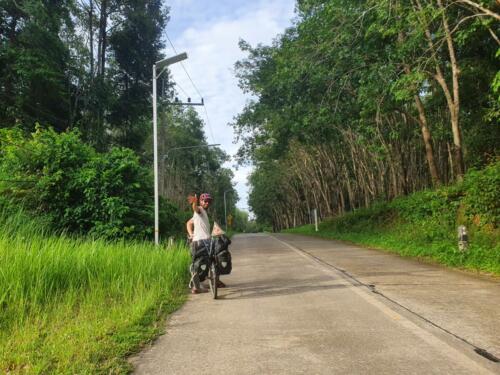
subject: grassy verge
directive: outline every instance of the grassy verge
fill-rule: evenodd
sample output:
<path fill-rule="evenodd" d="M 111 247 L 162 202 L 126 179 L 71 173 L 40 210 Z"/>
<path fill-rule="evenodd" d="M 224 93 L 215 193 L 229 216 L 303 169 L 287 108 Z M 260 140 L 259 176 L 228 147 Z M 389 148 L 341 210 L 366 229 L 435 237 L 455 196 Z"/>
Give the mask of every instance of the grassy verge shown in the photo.
<path fill-rule="evenodd" d="M 367 230 L 338 231 L 330 219 L 319 226 L 319 232 L 315 232 L 314 226 L 310 225 L 294 228 L 284 232 L 302 234 L 346 241 L 396 253 L 403 256 L 413 257 L 453 267 L 482 272 L 500 276 L 500 247 L 497 240 L 495 245 L 490 239 L 474 242 L 479 239 L 473 237 L 472 242 L 467 252 L 463 253 L 457 250 L 456 240 L 452 239 L 437 241 L 433 241 L 423 233 L 416 232 L 414 228 L 402 224 L 396 225 L 389 229 L 384 227 L 379 231 Z"/>
<path fill-rule="evenodd" d="M 185 299 L 184 289 L 188 278 L 187 269 L 190 258 L 186 249 L 180 246 L 168 250 L 158 249 L 149 244 L 119 242 L 113 243 L 48 236 L 33 224 L 18 218 L 0 222 L 0 373 L 61 373 L 68 374 L 125 373 L 130 370 L 125 358 L 161 331 L 161 318 L 181 305 Z"/>
<path fill-rule="evenodd" d="M 497 163 L 480 172 L 473 171 L 467 175 L 463 183 L 433 191 L 423 191 L 407 197 L 402 197 L 390 202 L 376 204 L 369 208 L 354 211 L 340 217 L 329 219 L 321 223 L 316 233 L 312 224 L 288 230 L 286 232 L 311 235 L 327 238 L 343 240 L 397 253 L 403 256 L 415 257 L 449 266 L 496 275 L 500 275 L 500 232 L 498 225 L 500 199 L 499 195 L 500 163 Z M 457 225 L 466 225 L 469 231 L 469 249 L 465 252 L 459 251 L 457 245 Z"/>

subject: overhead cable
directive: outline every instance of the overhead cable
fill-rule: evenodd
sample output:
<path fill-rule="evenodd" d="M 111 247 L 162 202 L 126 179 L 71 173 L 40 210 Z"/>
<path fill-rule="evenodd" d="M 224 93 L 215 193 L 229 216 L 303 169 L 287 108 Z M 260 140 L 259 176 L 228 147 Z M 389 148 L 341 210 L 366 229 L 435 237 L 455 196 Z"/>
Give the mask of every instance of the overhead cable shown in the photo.
<path fill-rule="evenodd" d="M 201 98 L 203 97 L 203 96 L 198 89 L 182 62 L 180 62 L 180 64 L 187 76 L 191 82 L 196 91 Z M 167 33 L 166 34 L 167 40 L 168 40 L 175 54 L 179 54 L 178 53 L 175 47 L 169 37 Z"/>
<path fill-rule="evenodd" d="M 194 88 L 200 97 L 201 98 L 203 98 L 203 96 L 198 88 L 192 79 L 187 70 L 182 62 L 179 63 L 186 74 Z M 204 110 L 209 130 L 213 143 L 216 143 L 211 124 L 206 107 L 206 105 L 203 105 Z M 168 41 L 172 48 L 175 54 L 179 54 L 178 53 L 167 33 L 165 33 L 166 36 Z"/>

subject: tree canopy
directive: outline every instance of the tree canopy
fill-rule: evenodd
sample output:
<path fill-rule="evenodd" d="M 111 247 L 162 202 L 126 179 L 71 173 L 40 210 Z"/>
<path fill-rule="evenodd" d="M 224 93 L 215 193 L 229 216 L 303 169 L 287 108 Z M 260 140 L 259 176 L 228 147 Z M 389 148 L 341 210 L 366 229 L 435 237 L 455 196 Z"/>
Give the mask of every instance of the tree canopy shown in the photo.
<path fill-rule="evenodd" d="M 169 9 L 159 0 L 66 0 L 62 1 L 26 0 L 0 0 L 0 131 L 0 147 L 1 193 L 37 213 L 47 215 L 55 228 L 76 232 L 92 232 L 111 237 L 129 234 L 140 236 L 150 235 L 153 190 L 152 185 L 152 65 L 163 57 L 164 33 L 169 17 Z M 171 227 L 162 229 L 165 235 L 182 230 L 189 208 L 185 200 L 188 194 L 209 191 L 215 196 L 214 217 L 224 222 L 223 192 L 230 190 L 234 198 L 229 207 L 229 212 L 234 212 L 237 195 L 232 183 L 233 173 L 223 165 L 229 158 L 220 148 L 208 148 L 202 120 L 195 111 L 168 105 L 176 94 L 168 70 L 158 82 L 160 177 L 163 213 L 162 221 Z M 36 188 L 24 186 L 20 181 L 40 178 L 51 182 Z M 40 147 L 47 151 L 36 161 L 31 158 L 40 152 Z M 126 164 L 130 169 L 125 176 L 120 174 Z M 59 163 L 67 158 L 69 164 Z"/>

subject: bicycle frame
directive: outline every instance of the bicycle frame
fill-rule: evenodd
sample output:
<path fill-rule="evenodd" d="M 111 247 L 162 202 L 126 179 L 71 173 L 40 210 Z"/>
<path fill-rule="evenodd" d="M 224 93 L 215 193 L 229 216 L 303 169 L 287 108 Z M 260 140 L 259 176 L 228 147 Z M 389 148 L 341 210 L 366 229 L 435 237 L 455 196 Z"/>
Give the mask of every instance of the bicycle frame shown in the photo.
<path fill-rule="evenodd" d="M 218 261 L 215 252 L 215 242 L 212 236 L 210 243 L 208 251 L 209 257 L 209 272 L 208 276 L 210 288 L 213 298 L 217 300 L 217 285 L 219 280 L 218 265 Z"/>

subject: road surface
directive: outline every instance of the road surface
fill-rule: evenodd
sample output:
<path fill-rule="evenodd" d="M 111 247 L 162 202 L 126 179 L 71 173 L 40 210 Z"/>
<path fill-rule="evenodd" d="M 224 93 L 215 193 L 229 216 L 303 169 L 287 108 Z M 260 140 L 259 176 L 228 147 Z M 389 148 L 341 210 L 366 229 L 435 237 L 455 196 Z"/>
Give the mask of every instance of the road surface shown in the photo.
<path fill-rule="evenodd" d="M 210 294 L 195 295 L 167 321 L 166 334 L 130 360 L 138 374 L 500 374 L 500 282 L 426 264 L 378 251 L 358 247 L 340 242 L 293 235 L 248 234 L 235 236 L 231 248 L 233 255 L 233 274 L 224 278 L 229 288 L 220 290 L 220 299 L 212 300 Z"/>

